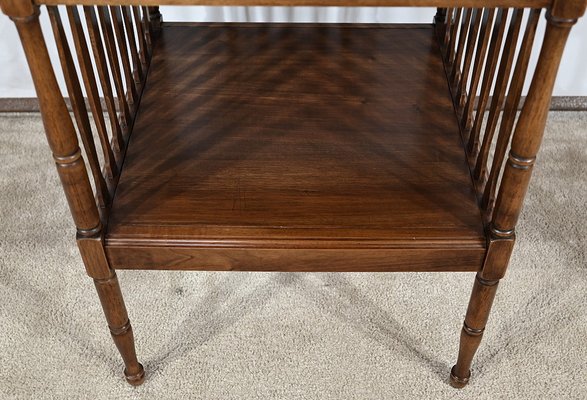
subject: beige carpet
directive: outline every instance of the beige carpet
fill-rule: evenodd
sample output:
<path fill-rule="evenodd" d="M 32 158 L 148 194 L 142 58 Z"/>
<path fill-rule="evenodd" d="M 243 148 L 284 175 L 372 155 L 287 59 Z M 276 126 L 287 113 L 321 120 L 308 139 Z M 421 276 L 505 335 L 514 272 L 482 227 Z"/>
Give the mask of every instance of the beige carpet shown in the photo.
<path fill-rule="evenodd" d="M 143 387 L 131 388 L 123 380 L 121 361 L 110 338 L 91 280 L 86 276 L 75 245 L 72 224 L 46 144 L 38 115 L 0 115 L 0 398 L 115 399 L 477 399 L 543 398 L 583 399 L 587 398 L 587 113 L 552 113 L 544 145 L 518 231 L 519 242 L 509 271 L 498 293 L 488 330 L 474 365 L 472 384 L 459 392 L 447 385 L 447 376 L 456 356 L 459 333 L 474 274 L 342 274 L 119 272 L 120 279 L 134 327 L 140 359 L 149 375 Z"/>

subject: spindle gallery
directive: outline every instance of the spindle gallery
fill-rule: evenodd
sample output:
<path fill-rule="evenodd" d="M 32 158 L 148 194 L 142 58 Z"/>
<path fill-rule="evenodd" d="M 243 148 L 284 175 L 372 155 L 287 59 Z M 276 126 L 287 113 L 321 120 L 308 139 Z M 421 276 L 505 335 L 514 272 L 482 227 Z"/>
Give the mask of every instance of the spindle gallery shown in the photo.
<path fill-rule="evenodd" d="M 0 0 L 2 9 L 16 24 L 38 95 L 46 133 L 77 231 L 77 242 L 87 273 L 94 281 L 112 337 L 122 357 L 126 379 L 132 386 L 143 383 L 144 371 L 136 356 L 132 329 L 116 274 L 116 269 L 252 271 L 469 271 L 477 273 L 461 334 L 457 361 L 450 373 L 450 384 L 461 388 L 469 382 L 472 359 L 481 341 L 498 284 L 505 274 L 514 244 L 515 229 L 542 137 L 557 70 L 569 31 L 586 9 L 587 0 L 207 0 L 172 0 Z M 162 23 L 159 5 L 422 6 L 438 8 L 431 24 L 310 24 Z M 48 13 L 54 35 L 45 35 L 39 23 L 39 13 Z M 47 48 L 51 40 L 57 46 L 60 65 L 52 65 Z M 64 77 L 72 113 L 68 110 L 56 77 Z M 548 23 L 543 37 L 537 38 L 537 25 L 542 16 Z M 529 68 L 533 49 L 539 48 L 537 67 Z M 532 80 L 526 94 L 523 82 Z"/>

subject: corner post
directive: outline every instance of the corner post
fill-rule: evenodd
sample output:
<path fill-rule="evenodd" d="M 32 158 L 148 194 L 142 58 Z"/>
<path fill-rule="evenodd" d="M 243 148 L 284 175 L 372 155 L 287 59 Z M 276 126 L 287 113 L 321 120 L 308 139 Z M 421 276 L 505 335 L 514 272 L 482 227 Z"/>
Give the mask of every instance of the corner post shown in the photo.
<path fill-rule="evenodd" d="M 437 8 L 437 12 L 434 18 L 434 23 L 439 24 L 443 24 L 446 22 L 447 10 L 446 8 Z"/>
<path fill-rule="evenodd" d="M 47 138 L 68 202 L 71 213 L 79 235 L 84 236 L 93 236 L 101 230 L 101 224 L 97 206 L 89 180 L 88 174 L 81 153 L 75 129 L 56 80 L 39 21 L 40 10 L 38 6 L 33 4 L 31 0 L 0 0 L 2 11 L 10 17 L 16 25 L 29 66 L 37 94 L 40 108 Z"/>
<path fill-rule="evenodd" d="M 143 382 L 144 372 L 142 365 L 137 362 L 134 346 L 134 338 L 116 275 L 109 265 L 104 252 L 102 225 L 97 205 L 79 145 L 76 131 L 57 82 L 39 21 L 40 9 L 30 0 L 0 0 L 0 8 L 16 25 L 32 76 L 38 99 L 47 138 L 77 231 L 77 243 L 88 274 L 93 278 L 105 313 L 112 336 L 122 356 L 126 367 L 124 372 L 129 383 L 137 385 Z"/>
<path fill-rule="evenodd" d="M 149 15 L 149 21 L 151 33 L 154 37 L 158 37 L 161 31 L 161 26 L 163 21 L 162 18 L 162 14 L 160 13 L 159 6 L 151 6 L 147 7 Z"/>
<path fill-rule="evenodd" d="M 551 8 L 546 11 L 547 27 L 538 62 L 528 94 L 514 133 L 508 159 L 504 171 L 492 219 L 488 228 L 488 246 L 484 264 L 475 281 L 461 334 L 458 359 L 450 374 L 450 382 L 453 387 L 462 388 L 468 383 L 470 376 L 470 366 L 481 341 L 500 279 L 505 275 L 515 240 L 515 229 L 522 207 L 537 154 L 542 140 L 556 76 L 567 38 L 572 27 L 583 14 L 587 4 L 587 0 L 554 0 Z"/>
<path fill-rule="evenodd" d="M 541 144 L 555 81 L 565 44 L 572 27 L 583 13 L 584 9 L 573 14 L 565 7 L 573 1 L 558 0 L 546 13 L 547 27 L 538 62 L 528 94 L 514 133 L 508 159 L 505 168 L 491 224 L 491 229 L 496 236 L 503 237 L 512 236 L 520 214 L 538 151 Z"/>

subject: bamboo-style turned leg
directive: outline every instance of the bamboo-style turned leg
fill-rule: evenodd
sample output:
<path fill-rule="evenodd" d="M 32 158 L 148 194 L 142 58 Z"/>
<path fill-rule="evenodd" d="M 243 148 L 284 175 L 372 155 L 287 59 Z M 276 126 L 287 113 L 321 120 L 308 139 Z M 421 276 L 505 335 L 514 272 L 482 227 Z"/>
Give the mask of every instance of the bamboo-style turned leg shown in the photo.
<path fill-rule="evenodd" d="M 102 227 L 99 214 L 78 141 L 75 129 L 56 80 L 39 21 L 40 9 L 30 1 L 12 0 L 0 0 L 2 11 L 10 16 L 15 23 L 30 67 L 38 98 L 47 137 L 77 230 L 77 240 L 88 274 L 93 277 L 112 335 L 126 365 L 125 374 L 128 382 L 134 385 L 142 384 L 144 377 L 144 371 L 142 365 L 138 363 L 134 347 L 133 335 L 115 272 L 109 268 L 104 252 L 101 233 Z"/>
<path fill-rule="evenodd" d="M 461 333 L 459 352 L 456 365 L 452 368 L 450 376 L 450 382 L 453 387 L 460 388 L 464 387 L 468 382 L 471 374 L 470 371 L 472 360 L 480 344 L 497 288 L 499 280 L 485 280 L 477 275 L 475 281 L 465 319 Z"/>
<path fill-rule="evenodd" d="M 113 339 L 123 359 L 125 365 L 124 374 L 129 384 L 136 386 L 142 384 L 144 380 L 144 370 L 142 365 L 138 362 L 135 350 L 133 333 L 116 274 L 112 270 L 112 275 L 105 279 L 94 279 L 95 284 L 108 324 Z"/>

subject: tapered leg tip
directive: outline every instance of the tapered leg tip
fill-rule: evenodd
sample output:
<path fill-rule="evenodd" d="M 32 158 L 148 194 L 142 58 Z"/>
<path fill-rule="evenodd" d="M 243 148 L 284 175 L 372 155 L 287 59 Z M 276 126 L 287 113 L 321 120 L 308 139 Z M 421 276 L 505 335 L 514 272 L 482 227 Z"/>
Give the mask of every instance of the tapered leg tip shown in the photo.
<path fill-rule="evenodd" d="M 463 378 L 462 377 L 458 377 L 455 373 L 455 367 L 453 366 L 451 370 L 450 377 L 450 384 L 452 387 L 460 389 L 464 387 L 468 384 L 470 377 L 470 370 L 468 376 Z"/>
<path fill-rule="evenodd" d="M 144 382 L 145 374 L 143 366 L 139 363 L 139 371 L 136 373 L 132 374 L 128 374 L 126 369 L 124 370 L 124 374 L 128 383 L 134 386 L 138 386 L 142 384 Z"/>

